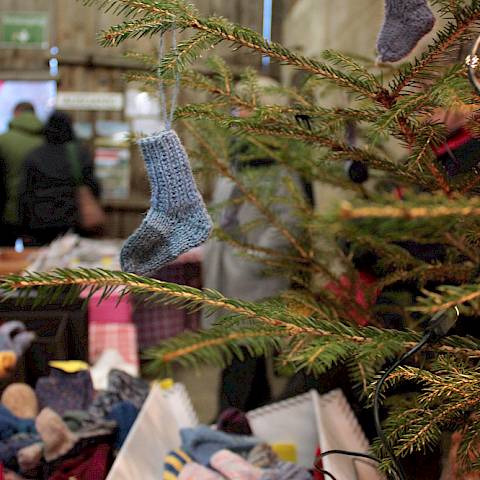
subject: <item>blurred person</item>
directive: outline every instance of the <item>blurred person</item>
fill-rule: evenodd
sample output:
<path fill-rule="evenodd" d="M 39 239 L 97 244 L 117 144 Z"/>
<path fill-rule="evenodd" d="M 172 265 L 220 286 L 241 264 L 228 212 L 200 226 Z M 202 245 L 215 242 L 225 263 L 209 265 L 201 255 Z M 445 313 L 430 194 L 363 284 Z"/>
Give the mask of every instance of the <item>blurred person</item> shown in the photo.
<path fill-rule="evenodd" d="M 45 144 L 35 149 L 27 155 L 23 168 L 23 177 L 20 189 L 20 217 L 24 235 L 28 235 L 34 245 L 44 245 L 49 243 L 59 236 L 72 229 L 79 229 L 80 222 L 77 195 L 78 184 L 86 185 L 98 199 L 100 191 L 93 170 L 93 160 L 88 150 L 82 146 L 76 141 L 70 117 L 65 113 L 56 111 L 49 118 L 44 130 Z"/>
<path fill-rule="evenodd" d="M 23 102 L 16 105 L 8 131 L 0 136 L 0 245 L 12 246 L 19 233 L 20 222 L 19 217 L 19 206 L 18 191 L 21 179 L 23 164 L 26 155 L 43 143 L 42 131 L 43 125 L 36 115 L 32 103 Z"/>
<path fill-rule="evenodd" d="M 271 276 L 264 274 L 265 266 L 260 260 L 256 261 L 243 255 L 240 251 L 227 242 L 210 239 L 205 246 L 205 252 L 202 270 L 204 287 L 217 290 L 227 297 L 250 301 L 254 301 L 276 296 L 290 287 L 290 279 L 280 276 Z M 218 214 L 217 222 L 224 231 L 240 243 L 253 245 L 277 251 L 288 250 L 290 245 L 283 235 L 267 221 L 253 204 L 245 200 L 237 185 L 227 177 L 219 177 L 215 184 L 212 201 L 213 205 L 225 205 Z M 230 407 L 244 411 L 248 411 L 268 403 L 272 400 L 265 357 L 252 358 L 245 347 L 242 361 L 235 356 L 231 364 L 222 371 L 221 376 L 219 396 L 219 414 Z M 292 175 L 272 158 L 255 156 L 248 142 L 240 138 L 233 138 L 230 143 L 229 156 L 232 174 L 241 179 L 256 173 L 259 180 L 256 190 L 269 190 L 274 198 L 289 198 L 290 194 L 283 180 Z M 291 231 L 296 228 L 296 220 L 290 206 L 280 202 L 270 206 L 270 211 Z M 205 329 L 229 312 L 218 312 L 213 315 L 204 315 L 202 321 Z M 260 87 L 267 87 L 279 85 L 271 79 L 260 78 Z M 245 109 L 236 109 L 232 114 L 242 117 L 250 116 L 250 112 Z M 264 94 L 261 98 L 262 104 L 279 103 L 278 98 L 273 102 L 269 102 L 269 97 Z M 303 188 L 299 179 L 298 187 Z M 237 91 L 244 86 L 239 85 Z"/>

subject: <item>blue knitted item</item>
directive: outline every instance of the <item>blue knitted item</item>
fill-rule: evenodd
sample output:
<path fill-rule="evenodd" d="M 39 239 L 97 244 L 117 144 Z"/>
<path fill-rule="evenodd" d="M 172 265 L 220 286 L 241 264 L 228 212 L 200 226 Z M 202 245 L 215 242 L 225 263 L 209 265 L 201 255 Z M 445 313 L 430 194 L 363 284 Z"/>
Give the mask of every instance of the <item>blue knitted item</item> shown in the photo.
<path fill-rule="evenodd" d="M 379 54 L 379 60 L 383 62 L 395 62 L 400 60 L 410 53 L 414 48 L 422 37 L 432 30 L 435 22 L 435 17 L 430 9 L 426 0 L 385 0 L 385 17 L 383 25 L 377 41 L 377 47 Z"/>
<path fill-rule="evenodd" d="M 260 441 L 252 436 L 230 434 L 216 430 L 204 425 L 200 425 L 195 428 L 184 428 L 180 430 L 180 435 L 182 442 L 181 449 L 188 455 L 193 458 L 195 462 L 199 463 L 205 466 L 209 464 L 211 457 L 217 452 L 221 450 L 226 449 L 238 454 L 247 453 L 255 447 Z"/>
<path fill-rule="evenodd" d="M 138 416 L 139 410 L 135 405 L 127 401 L 123 401 L 116 404 L 109 413 L 106 418 L 110 420 L 114 420 L 117 424 L 117 428 L 115 433 L 114 446 L 118 451 L 121 448 Z"/>
<path fill-rule="evenodd" d="M 183 253 L 201 244 L 207 240 L 212 228 L 212 223 L 195 183 L 187 155 L 176 133 L 172 130 L 166 130 L 159 134 L 142 139 L 138 143 L 142 151 L 151 185 L 151 206 L 139 228 L 131 235 L 122 248 L 120 259 L 123 270 L 143 275 L 154 273 Z"/>

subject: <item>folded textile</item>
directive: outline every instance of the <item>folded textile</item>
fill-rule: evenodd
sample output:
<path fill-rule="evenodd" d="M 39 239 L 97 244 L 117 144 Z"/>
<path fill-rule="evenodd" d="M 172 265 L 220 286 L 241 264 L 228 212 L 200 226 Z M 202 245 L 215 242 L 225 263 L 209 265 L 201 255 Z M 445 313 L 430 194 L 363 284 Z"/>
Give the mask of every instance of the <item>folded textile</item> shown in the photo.
<path fill-rule="evenodd" d="M 8 409 L 4 406 L 0 404 L 0 441 L 9 439 L 9 438 L 18 433 L 36 433 L 35 424 L 32 419 L 23 419 L 16 416 Z"/>
<path fill-rule="evenodd" d="M 217 429 L 224 432 L 229 433 L 244 435 L 252 435 L 252 431 L 245 413 L 238 409 L 233 407 L 229 407 L 221 413 L 217 421 Z"/>
<path fill-rule="evenodd" d="M 231 434 L 215 430 L 205 425 L 201 425 L 198 427 L 181 429 L 180 434 L 182 442 L 181 448 L 197 462 L 203 465 L 208 465 L 211 457 L 220 450 L 226 449 L 238 453 L 247 453 L 259 442 L 256 438 L 247 436 Z"/>
<path fill-rule="evenodd" d="M 77 480 L 104 480 L 107 475 L 108 469 L 110 465 L 110 447 L 106 444 L 98 444 L 85 449 L 77 456 L 62 462 L 60 466 L 56 468 L 52 475 L 48 476 L 49 480 L 71 480 L 74 478 Z"/>
<path fill-rule="evenodd" d="M 127 401 L 118 403 L 114 406 L 106 418 L 115 422 L 116 422 L 117 426 L 115 433 L 114 444 L 115 449 L 119 450 L 123 444 L 139 413 L 139 409 L 134 405 Z"/>
<path fill-rule="evenodd" d="M 47 462 L 57 459 L 67 453 L 75 444 L 77 440 L 76 436 L 71 432 L 58 414 L 50 408 L 45 408 L 40 412 L 35 421 L 36 427 L 44 445 L 44 457 Z"/>
<path fill-rule="evenodd" d="M 28 418 L 32 419 L 36 417 L 39 411 L 38 400 L 34 390 L 28 385 L 24 383 L 13 383 L 8 385 L 2 394 L 1 399 L 1 403 L 12 413 L 19 418 L 27 419 Z"/>
<path fill-rule="evenodd" d="M 260 478 L 260 480 L 311 480 L 312 476 L 309 471 L 302 467 L 293 463 L 287 462 L 278 462 L 273 469 L 268 469 L 264 472 Z"/>
<path fill-rule="evenodd" d="M 102 435 L 106 432 L 113 433 L 117 426 L 117 422 L 113 420 L 105 419 L 95 416 L 85 411 L 74 410 L 74 411 L 66 411 L 62 417 L 63 420 L 71 431 L 82 437 L 95 435 L 94 434 L 102 431 Z"/>
<path fill-rule="evenodd" d="M 187 454 L 180 449 L 177 449 L 172 451 L 165 457 L 163 477 L 163 480 L 174 480 L 178 479 L 180 473 L 187 463 L 190 463 L 192 460 Z"/>
<path fill-rule="evenodd" d="M 0 441 L 0 460 L 6 468 L 16 469 L 18 464 L 16 456 L 19 451 L 23 448 L 38 442 L 41 438 L 36 434 L 29 433 L 29 434 L 22 433 L 13 436 L 4 441 Z"/>
<path fill-rule="evenodd" d="M 69 373 L 56 368 L 52 368 L 49 376 L 38 379 L 35 390 L 38 398 L 41 409 L 49 407 L 60 415 L 69 410 L 86 410 L 92 403 L 94 391 L 89 371 L 83 370 L 73 373 Z"/>
<path fill-rule="evenodd" d="M 220 450 L 211 457 L 210 464 L 212 467 L 223 475 L 229 480 L 259 480 L 262 478 L 263 470 L 248 463 L 244 458 L 228 450 Z"/>
<path fill-rule="evenodd" d="M 147 382 L 140 378 L 136 378 L 131 376 L 125 372 L 115 369 L 110 371 L 107 390 L 99 393 L 87 411 L 95 416 L 106 417 L 115 405 L 123 401 L 127 401 L 134 405 L 136 408 L 140 409 L 147 398 L 150 388 Z"/>
<path fill-rule="evenodd" d="M 31 445 L 24 447 L 17 452 L 17 459 L 21 472 L 28 472 L 38 467 L 41 463 L 43 455 L 43 442 L 38 442 Z"/>
<path fill-rule="evenodd" d="M 217 473 L 195 462 L 189 463 L 182 469 L 178 478 L 180 480 L 224 480 L 224 477 Z"/>
<path fill-rule="evenodd" d="M 260 468 L 269 468 L 274 466 L 279 461 L 279 457 L 273 450 L 271 446 L 265 443 L 260 443 L 253 448 L 249 453 L 247 457 L 247 461 L 253 465 Z"/>
<path fill-rule="evenodd" d="M 98 443 L 106 438 L 111 436 L 116 426 L 116 422 L 94 418 L 90 423 L 82 423 L 81 428 L 74 433 L 69 429 L 68 425 L 56 412 L 49 408 L 45 408 L 40 413 L 36 419 L 36 426 L 44 447 L 44 457 L 47 462 L 53 462 L 70 453 L 73 449 L 82 450 L 84 446 L 88 446 Z"/>
<path fill-rule="evenodd" d="M 138 369 L 137 365 L 126 362 L 120 353 L 115 349 L 110 348 L 105 350 L 104 350 L 94 365 L 91 367 L 90 372 L 95 390 L 106 390 L 108 387 L 108 381 L 109 373 L 114 369 L 123 371 L 132 376 L 138 376 Z"/>

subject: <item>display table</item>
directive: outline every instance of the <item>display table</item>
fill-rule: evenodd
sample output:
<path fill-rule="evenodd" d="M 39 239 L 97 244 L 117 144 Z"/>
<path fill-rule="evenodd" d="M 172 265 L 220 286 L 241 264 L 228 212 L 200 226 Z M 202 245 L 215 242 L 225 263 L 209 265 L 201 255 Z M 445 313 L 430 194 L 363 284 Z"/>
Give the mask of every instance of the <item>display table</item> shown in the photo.
<path fill-rule="evenodd" d="M 25 323 L 27 328 L 37 333 L 38 338 L 23 360 L 28 368 L 19 368 L 17 373 L 18 379 L 33 384 L 38 377 L 48 372 L 48 361 L 55 359 L 73 359 L 88 360 L 89 326 L 88 309 L 84 308 L 84 300 L 80 298 L 73 305 L 63 306 L 61 298 L 54 303 L 40 308 L 32 308 L 33 298 L 20 306 L 13 298 L 0 303 L 0 323 L 10 320 L 19 320 Z M 96 267 L 118 269 L 118 253 L 122 242 L 116 241 L 84 240 L 72 235 L 66 237 L 48 251 L 32 249 L 22 254 L 17 254 L 11 250 L 0 252 L 0 274 L 19 273 L 26 268 L 35 271 L 47 271 L 55 268 Z M 169 305 L 145 303 L 143 296 L 136 296 L 130 299 L 132 304 L 131 321 L 137 329 L 137 351 L 157 345 L 161 341 L 187 330 L 197 329 L 200 322 L 200 312 L 192 312 Z M 164 281 L 201 288 L 201 267 L 202 249 L 198 248 L 186 253 L 156 273 L 154 278 Z"/>

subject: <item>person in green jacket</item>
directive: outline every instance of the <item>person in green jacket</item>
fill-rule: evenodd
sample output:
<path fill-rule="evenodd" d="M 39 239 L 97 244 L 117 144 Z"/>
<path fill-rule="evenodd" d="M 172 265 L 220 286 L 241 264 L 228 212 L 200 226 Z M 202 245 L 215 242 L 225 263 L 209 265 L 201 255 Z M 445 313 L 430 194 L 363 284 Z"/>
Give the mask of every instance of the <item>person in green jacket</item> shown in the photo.
<path fill-rule="evenodd" d="M 14 116 L 9 125 L 9 130 L 0 136 L 0 244 L 12 246 L 20 232 L 18 205 L 19 200 L 18 195 L 24 160 L 27 154 L 41 145 L 44 141 L 42 134 L 43 124 L 36 116 L 33 105 L 27 102 L 18 103 L 14 110 Z"/>

